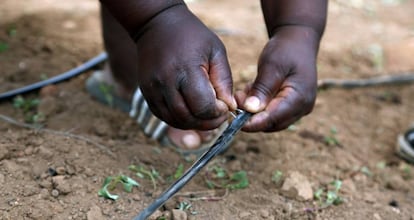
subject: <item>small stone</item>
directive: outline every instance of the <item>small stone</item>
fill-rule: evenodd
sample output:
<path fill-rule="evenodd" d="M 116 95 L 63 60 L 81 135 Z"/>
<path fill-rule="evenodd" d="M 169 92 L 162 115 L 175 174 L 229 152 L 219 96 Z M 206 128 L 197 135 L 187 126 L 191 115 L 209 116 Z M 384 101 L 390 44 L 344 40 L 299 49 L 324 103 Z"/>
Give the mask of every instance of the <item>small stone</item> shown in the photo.
<path fill-rule="evenodd" d="M 71 192 L 72 191 L 71 186 L 68 182 L 68 181 L 65 180 L 65 176 L 57 175 L 59 176 L 56 176 L 52 177 L 52 181 L 54 188 L 60 191 L 60 193 L 65 194 L 67 194 Z"/>
<path fill-rule="evenodd" d="M 58 190 L 54 189 L 51 191 L 51 195 L 56 198 L 57 197 L 58 197 L 60 193 L 59 192 Z"/>
<path fill-rule="evenodd" d="M 0 185 L 1 185 L 5 182 L 5 178 L 4 174 L 0 173 Z"/>
<path fill-rule="evenodd" d="M 64 167 L 60 166 L 61 167 L 57 167 L 56 170 L 55 168 L 57 175 L 64 175 L 66 173 L 66 169 Z"/>
<path fill-rule="evenodd" d="M 377 213 L 373 213 L 375 214 L 373 216 L 375 220 L 382 220 L 381 216 Z"/>
<path fill-rule="evenodd" d="M 53 157 L 53 152 L 49 149 L 45 147 L 43 145 L 39 147 L 39 152 L 40 156 L 44 158 L 45 159 L 51 159 L 49 158 Z"/>
<path fill-rule="evenodd" d="M 157 210 L 147 219 L 150 220 L 156 220 L 164 214 L 160 211 L 158 210 Z"/>
<path fill-rule="evenodd" d="M 53 187 L 53 186 L 49 178 L 45 178 L 47 179 L 44 179 L 39 182 L 39 186 L 46 189 L 52 189 Z"/>
<path fill-rule="evenodd" d="M 252 213 L 245 211 L 243 211 L 239 213 L 239 218 L 241 219 L 249 217 L 251 214 Z"/>
<path fill-rule="evenodd" d="M 100 220 L 104 219 L 104 217 L 101 210 L 99 206 L 95 205 L 93 205 L 87 213 L 87 219 L 90 220 Z"/>
<path fill-rule="evenodd" d="M 178 209 L 174 209 L 173 208 L 172 213 L 173 220 L 187 220 L 187 213 L 184 211 Z"/>
<path fill-rule="evenodd" d="M 281 193 L 286 197 L 295 199 L 301 201 L 305 201 L 313 199 L 313 191 L 310 183 L 306 177 L 300 173 L 296 171 L 289 173 L 282 186 L 281 191 Z"/>
<path fill-rule="evenodd" d="M 49 85 L 41 88 L 39 93 L 42 98 L 43 98 L 50 96 L 56 96 L 58 94 L 59 90 L 57 86 L 53 85 Z"/>
<path fill-rule="evenodd" d="M 406 192 L 408 192 L 410 188 L 404 179 L 399 175 L 392 175 L 388 180 L 386 185 L 389 189 L 401 191 Z"/>
<path fill-rule="evenodd" d="M 269 211 L 264 209 L 260 210 L 260 216 L 263 218 L 268 218 L 270 215 Z"/>
<path fill-rule="evenodd" d="M 25 155 L 28 156 L 32 154 L 33 154 L 33 149 L 35 149 L 31 146 L 27 147 L 24 151 Z"/>
<path fill-rule="evenodd" d="M 44 188 L 40 190 L 38 196 L 39 199 L 41 199 L 45 200 L 49 198 L 51 193 L 49 195 L 49 191 L 46 189 Z"/>

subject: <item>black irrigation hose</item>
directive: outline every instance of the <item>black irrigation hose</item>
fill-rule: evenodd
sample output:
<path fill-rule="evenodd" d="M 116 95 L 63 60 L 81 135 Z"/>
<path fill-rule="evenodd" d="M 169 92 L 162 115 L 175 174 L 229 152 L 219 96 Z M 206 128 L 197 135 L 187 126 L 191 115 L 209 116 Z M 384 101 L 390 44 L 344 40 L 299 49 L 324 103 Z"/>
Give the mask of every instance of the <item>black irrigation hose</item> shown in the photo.
<path fill-rule="evenodd" d="M 182 176 L 165 191 L 151 204 L 135 217 L 134 220 L 145 220 L 183 187 L 213 158 L 225 150 L 228 145 L 231 141 L 236 133 L 243 127 L 244 123 L 249 119 L 252 114 L 244 111 L 239 110 L 239 113 L 229 126 L 217 140 L 209 150 L 202 155 Z"/>
<path fill-rule="evenodd" d="M 0 94 L 0 101 L 3 101 L 11 98 L 17 95 L 33 91 L 41 88 L 48 85 L 58 83 L 67 80 L 80 74 L 99 64 L 103 62 L 107 59 L 107 55 L 104 51 L 102 53 L 84 63 L 79 66 L 68 71 L 48 79 L 32 84 L 3 93 Z"/>

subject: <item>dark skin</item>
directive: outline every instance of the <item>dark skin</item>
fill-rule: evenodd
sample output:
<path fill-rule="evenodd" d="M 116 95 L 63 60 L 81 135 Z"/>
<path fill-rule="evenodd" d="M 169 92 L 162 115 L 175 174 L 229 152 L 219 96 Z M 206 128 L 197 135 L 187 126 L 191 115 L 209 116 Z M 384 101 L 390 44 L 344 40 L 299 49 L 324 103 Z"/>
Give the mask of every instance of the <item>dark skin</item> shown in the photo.
<path fill-rule="evenodd" d="M 184 129 L 210 130 L 216 128 L 227 119 L 228 111 L 240 108 L 256 113 L 242 130 L 253 132 L 261 131 L 269 132 L 282 130 L 303 116 L 311 112 L 315 101 L 317 84 L 316 59 L 320 41 L 325 25 L 327 4 L 326 0 L 305 1 L 301 0 L 261 0 L 262 8 L 270 40 L 265 46 L 259 59 L 258 73 L 254 82 L 246 86 L 245 90 L 232 94 L 233 84 L 225 47 L 218 37 L 211 31 L 179 0 L 153 1 L 124 0 L 122 4 L 114 0 L 101 0 L 102 3 L 135 40 L 138 51 L 137 61 L 139 73 L 135 78 L 143 93 L 153 113 L 174 127 Z"/>

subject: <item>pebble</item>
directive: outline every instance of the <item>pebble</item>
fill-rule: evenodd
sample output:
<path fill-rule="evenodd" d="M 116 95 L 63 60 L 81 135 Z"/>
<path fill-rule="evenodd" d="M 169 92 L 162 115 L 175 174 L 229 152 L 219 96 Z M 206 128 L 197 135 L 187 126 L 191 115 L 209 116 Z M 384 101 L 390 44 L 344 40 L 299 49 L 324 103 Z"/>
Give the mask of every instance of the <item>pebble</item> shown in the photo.
<path fill-rule="evenodd" d="M 64 175 L 66 173 L 66 169 L 64 167 L 60 166 L 55 169 L 58 176 L 59 175 Z"/>
<path fill-rule="evenodd" d="M 184 211 L 178 209 L 174 209 L 173 208 L 172 213 L 173 220 L 187 220 L 187 213 Z"/>
<path fill-rule="evenodd" d="M 401 191 L 406 192 L 408 192 L 410 188 L 409 186 L 403 178 L 399 175 L 394 175 L 390 177 L 387 182 L 387 186 L 389 189 Z"/>
<path fill-rule="evenodd" d="M 270 215 L 269 211 L 264 209 L 260 210 L 260 216 L 263 218 L 268 218 Z"/>
<path fill-rule="evenodd" d="M 39 152 L 40 156 L 44 158 L 45 159 L 49 159 L 53 156 L 53 152 L 49 149 L 45 147 L 43 145 L 39 147 Z"/>
<path fill-rule="evenodd" d="M 281 191 L 282 195 L 283 195 L 289 198 L 295 199 L 301 201 L 305 201 L 313 199 L 313 191 L 310 183 L 307 178 L 307 177 L 296 171 L 292 171 L 294 172 L 289 173 L 282 186 Z"/>
<path fill-rule="evenodd" d="M 31 146 L 27 147 L 24 151 L 24 152 L 26 156 L 32 155 L 33 153 L 34 148 Z"/>
<path fill-rule="evenodd" d="M 377 213 L 373 213 L 375 214 L 373 216 L 375 220 L 382 220 L 381 216 Z"/>
<path fill-rule="evenodd" d="M 56 198 L 57 197 L 58 197 L 60 193 L 59 192 L 58 190 L 54 189 L 51 191 L 51 195 Z"/>
<path fill-rule="evenodd" d="M 42 98 L 48 97 L 51 96 L 56 96 L 58 94 L 59 90 L 57 86 L 55 85 L 49 85 L 41 88 L 39 93 Z"/>
<path fill-rule="evenodd" d="M 239 213 L 239 217 L 240 219 L 249 217 L 251 214 L 250 212 L 244 211 Z"/>
<path fill-rule="evenodd" d="M 162 216 L 163 216 L 163 213 L 161 211 L 157 210 L 147 219 L 150 220 L 156 220 Z"/>
<path fill-rule="evenodd" d="M 96 205 L 93 205 L 87 213 L 86 216 L 87 214 L 87 219 L 90 220 L 100 220 L 104 219 L 104 216 L 103 215 L 100 207 Z"/>
<path fill-rule="evenodd" d="M 52 177 L 52 182 L 55 189 L 59 190 L 59 192 L 63 194 L 67 194 L 71 192 L 72 191 L 71 186 L 68 182 L 68 181 L 65 180 L 65 176 L 59 175 L 57 176 Z"/>

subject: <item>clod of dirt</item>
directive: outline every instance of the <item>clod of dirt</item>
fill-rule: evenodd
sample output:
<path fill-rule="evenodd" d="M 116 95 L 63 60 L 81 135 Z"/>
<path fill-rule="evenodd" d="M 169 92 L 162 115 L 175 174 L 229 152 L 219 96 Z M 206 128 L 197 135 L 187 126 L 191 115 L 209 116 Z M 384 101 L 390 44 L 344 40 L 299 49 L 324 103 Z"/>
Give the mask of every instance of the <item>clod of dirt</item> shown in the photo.
<path fill-rule="evenodd" d="M 313 197 L 313 191 L 311 187 L 311 185 L 307 178 L 307 177 L 296 171 L 292 171 L 294 172 L 289 173 L 282 186 L 281 191 L 282 195 L 283 195 L 289 198 L 295 199 L 301 201 L 311 200 Z"/>
<path fill-rule="evenodd" d="M 57 113 L 58 111 L 59 113 L 59 108 L 58 103 L 55 97 L 50 96 L 46 96 L 40 100 L 40 102 L 38 106 L 38 112 L 40 112 L 46 117 Z"/>
<path fill-rule="evenodd" d="M 252 213 L 245 211 L 239 213 L 239 218 L 242 219 L 248 218 L 252 215 L 250 214 Z"/>
<path fill-rule="evenodd" d="M 399 191 L 408 192 L 410 188 L 404 179 L 399 175 L 392 175 L 388 180 L 386 186 L 390 189 Z"/>
<path fill-rule="evenodd" d="M 68 182 L 68 181 L 65 180 L 65 176 L 59 175 L 57 176 L 52 177 L 52 182 L 55 189 L 60 190 L 58 191 L 62 194 L 67 194 L 71 192 L 72 191 L 71 186 Z"/>
<path fill-rule="evenodd" d="M 242 154 L 247 152 L 248 144 L 246 142 L 238 141 L 239 142 L 235 143 L 233 147 L 232 147 L 237 154 Z"/>
<path fill-rule="evenodd" d="M 87 219 L 90 220 L 100 220 L 104 219 L 102 212 L 102 210 L 97 205 L 93 205 L 87 213 Z"/>
<path fill-rule="evenodd" d="M 41 89 L 39 93 L 42 98 L 50 96 L 57 96 L 59 92 L 59 90 L 57 86 L 53 85 L 50 85 L 46 86 L 42 88 Z"/>
<path fill-rule="evenodd" d="M 172 212 L 173 220 L 187 220 L 187 213 L 184 211 L 178 209 L 174 209 L 170 212 Z"/>
<path fill-rule="evenodd" d="M 66 169 L 64 167 L 60 166 L 61 167 L 57 167 L 56 170 L 57 175 L 64 175 L 66 173 Z"/>

